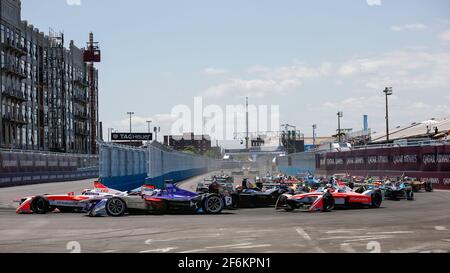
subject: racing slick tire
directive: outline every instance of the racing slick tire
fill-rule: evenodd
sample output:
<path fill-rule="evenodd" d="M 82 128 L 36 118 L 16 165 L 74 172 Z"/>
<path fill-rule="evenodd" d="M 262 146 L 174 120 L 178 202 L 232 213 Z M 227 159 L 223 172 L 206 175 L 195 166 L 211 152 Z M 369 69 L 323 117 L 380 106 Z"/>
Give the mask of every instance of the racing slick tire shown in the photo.
<path fill-rule="evenodd" d="M 410 190 L 412 191 L 406 193 L 407 199 L 409 201 L 414 201 L 414 191 Z"/>
<path fill-rule="evenodd" d="M 330 194 L 325 194 L 323 197 L 323 205 L 322 212 L 331 212 L 334 208 L 335 202 L 333 196 Z"/>
<path fill-rule="evenodd" d="M 231 209 L 238 209 L 239 207 L 239 194 L 233 194 L 231 195 L 232 199 L 232 202 Z"/>
<path fill-rule="evenodd" d="M 31 210 L 36 214 L 45 214 L 51 210 L 50 207 L 49 201 L 45 198 L 40 196 L 38 196 L 34 198 L 31 204 Z"/>
<path fill-rule="evenodd" d="M 290 212 L 294 211 L 294 208 L 290 205 L 287 202 L 288 197 L 284 195 L 280 195 L 282 196 L 279 196 L 278 200 L 277 200 L 275 208 L 279 208 L 280 206 L 284 206 L 283 208 L 286 212 Z"/>
<path fill-rule="evenodd" d="M 109 199 L 108 200 L 106 203 L 105 208 L 107 215 L 111 216 L 112 217 L 120 217 L 124 215 L 127 210 L 127 206 L 124 200 L 120 198 L 116 197 Z"/>
<path fill-rule="evenodd" d="M 380 208 L 383 199 L 382 194 L 380 191 L 376 191 L 372 194 L 371 198 L 372 200 L 371 204 L 371 208 Z"/>
<path fill-rule="evenodd" d="M 207 196 L 203 201 L 203 211 L 208 214 L 217 214 L 221 213 L 224 208 L 224 203 L 223 198 L 216 194 L 214 194 Z"/>
<path fill-rule="evenodd" d="M 426 183 L 425 186 L 425 191 L 428 192 L 432 192 L 433 191 L 433 187 L 432 183 Z"/>

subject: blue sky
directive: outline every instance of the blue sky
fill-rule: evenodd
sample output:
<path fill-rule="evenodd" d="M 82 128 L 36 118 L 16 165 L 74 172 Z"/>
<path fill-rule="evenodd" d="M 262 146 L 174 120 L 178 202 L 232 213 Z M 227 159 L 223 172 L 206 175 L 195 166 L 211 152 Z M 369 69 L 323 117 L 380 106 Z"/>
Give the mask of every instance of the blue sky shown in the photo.
<path fill-rule="evenodd" d="M 395 94 L 391 99 L 392 126 L 439 117 L 450 116 L 450 0 L 308 0 L 215 0 L 167 0 L 163 1 L 141 0 L 81 0 L 79 5 L 68 5 L 78 0 L 22 0 L 23 18 L 47 33 L 48 27 L 65 32 L 66 40 L 72 39 L 83 47 L 91 30 L 102 47 L 103 61 L 100 65 L 100 113 L 105 129 L 109 127 L 124 130 L 128 125 L 126 111 L 136 111 L 135 130 L 146 130 L 145 120 L 152 119 L 167 131 L 173 119 L 169 115 L 173 107 L 178 104 L 193 106 L 193 96 L 204 96 L 205 104 L 240 104 L 247 94 L 254 104 L 278 104 L 281 109 L 281 121 L 296 125 L 308 135 L 313 123 L 318 123 L 318 135 L 329 135 L 336 130 L 336 111 L 344 110 L 344 128 L 362 129 L 362 115 L 368 114 L 370 125 L 376 131 L 384 129 L 384 101 L 382 90 L 386 86 L 393 86 Z"/>

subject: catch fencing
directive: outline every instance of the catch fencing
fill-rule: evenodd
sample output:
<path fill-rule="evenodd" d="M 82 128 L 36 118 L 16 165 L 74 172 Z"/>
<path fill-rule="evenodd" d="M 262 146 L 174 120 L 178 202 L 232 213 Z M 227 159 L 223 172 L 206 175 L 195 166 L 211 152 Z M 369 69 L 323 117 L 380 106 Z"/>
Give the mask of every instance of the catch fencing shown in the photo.
<path fill-rule="evenodd" d="M 296 175 L 300 173 L 309 173 L 314 174 L 316 171 L 316 161 L 315 152 L 311 151 L 309 152 L 305 152 L 293 154 L 282 156 L 277 158 L 277 167 L 278 171 L 284 174 L 291 175 Z"/>
<path fill-rule="evenodd" d="M 98 177 L 98 156 L 92 155 L 66 154 L 36 151 L 0 150 L 0 187 L 4 187 L 42 183 L 55 182 L 70 181 Z"/>
<path fill-rule="evenodd" d="M 221 167 L 222 161 L 175 151 L 159 143 L 154 141 L 148 147 L 138 148 L 108 143 L 100 143 L 100 179 L 105 185 L 118 190 L 129 190 L 137 188 L 144 184 L 151 184 L 160 187 L 167 180 L 171 180 L 177 182 L 212 171 L 219 170 Z"/>

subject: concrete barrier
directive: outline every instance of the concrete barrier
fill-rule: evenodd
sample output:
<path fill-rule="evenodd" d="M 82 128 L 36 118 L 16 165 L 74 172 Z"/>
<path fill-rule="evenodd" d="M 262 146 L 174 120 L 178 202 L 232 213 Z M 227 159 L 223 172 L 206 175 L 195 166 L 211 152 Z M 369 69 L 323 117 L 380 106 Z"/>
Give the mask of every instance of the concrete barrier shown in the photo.
<path fill-rule="evenodd" d="M 98 156 L 74 154 L 65 154 L 36 151 L 12 150 L 0 150 L 0 187 L 6 187 L 22 185 L 67 181 L 72 181 L 98 177 L 99 173 L 98 162 Z"/>

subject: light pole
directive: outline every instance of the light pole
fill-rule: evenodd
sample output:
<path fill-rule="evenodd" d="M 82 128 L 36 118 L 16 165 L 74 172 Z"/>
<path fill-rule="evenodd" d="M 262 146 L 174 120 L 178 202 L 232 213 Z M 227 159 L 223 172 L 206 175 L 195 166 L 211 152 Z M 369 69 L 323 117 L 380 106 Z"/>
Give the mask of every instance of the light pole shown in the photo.
<path fill-rule="evenodd" d="M 343 118 L 343 113 L 344 112 L 340 111 L 337 113 L 338 119 L 338 139 L 340 144 L 342 142 L 341 137 L 341 118 Z"/>
<path fill-rule="evenodd" d="M 386 87 L 383 93 L 385 93 L 386 101 L 386 140 L 388 144 L 390 140 L 389 137 L 389 115 L 388 100 L 388 96 L 393 95 L 393 88 L 391 87 Z"/>
<path fill-rule="evenodd" d="M 156 126 L 154 127 L 155 139 L 156 143 L 158 140 L 158 132 L 160 132 L 160 127 L 156 127 Z"/>
<path fill-rule="evenodd" d="M 114 128 L 108 128 L 108 142 L 111 142 L 111 135 L 113 132 Z"/>
<path fill-rule="evenodd" d="M 249 147 L 249 113 L 248 109 L 249 105 L 249 99 L 250 98 L 246 97 L 246 139 L 245 137 L 246 143 L 246 148 L 248 151 Z"/>
<path fill-rule="evenodd" d="M 151 133 L 151 125 L 152 121 L 146 121 L 148 125 L 148 133 Z"/>
<path fill-rule="evenodd" d="M 146 121 L 148 125 L 148 132 L 150 135 L 151 131 L 151 125 L 152 121 Z M 150 142 L 151 144 L 151 141 L 147 141 L 147 146 Z"/>
<path fill-rule="evenodd" d="M 127 113 L 130 117 L 130 135 L 132 132 L 132 115 L 136 114 L 133 112 L 127 112 Z"/>
<path fill-rule="evenodd" d="M 316 145 L 316 133 L 317 125 L 315 124 L 312 125 L 313 129 L 313 146 L 315 149 Z"/>

